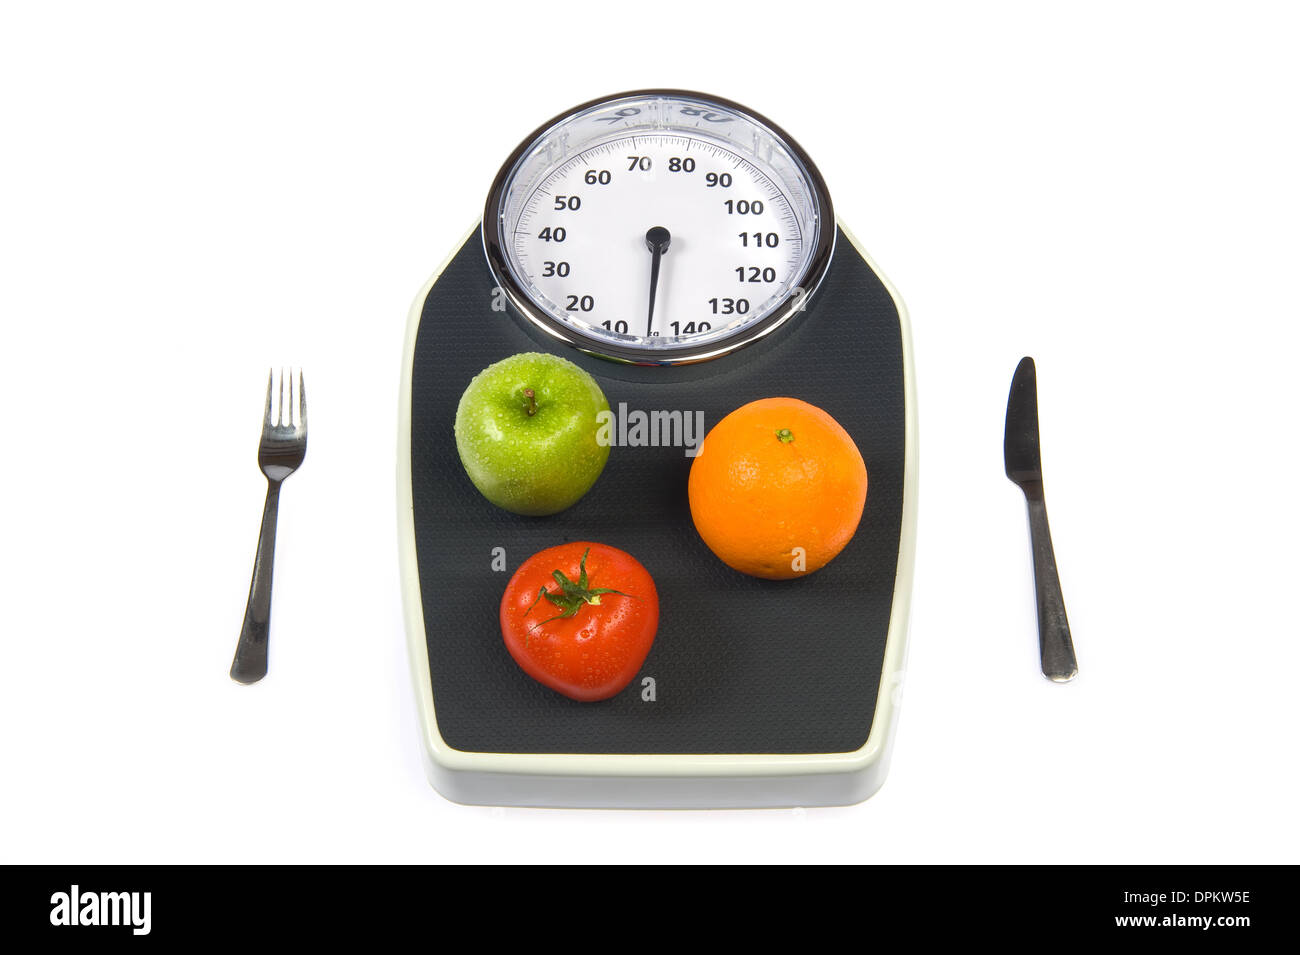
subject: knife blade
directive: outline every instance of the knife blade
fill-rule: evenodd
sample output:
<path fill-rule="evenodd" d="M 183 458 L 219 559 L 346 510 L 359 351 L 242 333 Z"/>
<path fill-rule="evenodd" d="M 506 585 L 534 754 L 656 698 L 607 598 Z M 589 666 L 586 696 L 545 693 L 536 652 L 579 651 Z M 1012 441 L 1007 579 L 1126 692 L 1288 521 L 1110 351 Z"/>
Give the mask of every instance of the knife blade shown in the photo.
<path fill-rule="evenodd" d="M 1004 438 L 1004 463 L 1007 477 L 1023 490 L 1027 503 L 1037 602 L 1041 669 L 1044 675 L 1055 682 L 1067 682 L 1077 675 L 1078 667 L 1055 559 L 1045 501 L 1041 460 L 1035 363 L 1030 356 L 1021 360 L 1014 374 L 1008 398 Z"/>

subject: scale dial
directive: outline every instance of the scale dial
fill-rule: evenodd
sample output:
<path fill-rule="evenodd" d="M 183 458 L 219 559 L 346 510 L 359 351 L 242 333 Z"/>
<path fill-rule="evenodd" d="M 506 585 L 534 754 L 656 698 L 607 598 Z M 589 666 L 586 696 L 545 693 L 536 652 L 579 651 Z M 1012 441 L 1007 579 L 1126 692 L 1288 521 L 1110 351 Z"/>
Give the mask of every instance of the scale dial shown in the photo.
<path fill-rule="evenodd" d="M 589 353 L 638 364 L 672 364 L 716 358 L 756 339 L 803 312 L 830 262 L 835 232 L 832 204 L 821 176 L 803 150 L 774 124 L 740 105 L 697 93 L 645 90 L 588 103 L 553 120 L 529 137 L 505 163 L 489 194 L 483 222 L 484 246 L 496 280 L 522 314 L 551 334 Z"/>

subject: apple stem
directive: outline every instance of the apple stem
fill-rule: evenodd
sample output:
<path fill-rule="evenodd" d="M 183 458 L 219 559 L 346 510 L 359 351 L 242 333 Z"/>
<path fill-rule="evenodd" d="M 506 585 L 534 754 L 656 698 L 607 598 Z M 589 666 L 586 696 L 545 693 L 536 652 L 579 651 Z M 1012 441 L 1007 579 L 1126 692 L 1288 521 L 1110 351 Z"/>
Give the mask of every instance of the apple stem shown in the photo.
<path fill-rule="evenodd" d="M 537 404 L 534 390 L 530 388 L 524 389 L 524 394 L 528 401 L 528 405 L 525 410 L 528 416 L 535 416 L 537 409 Z"/>

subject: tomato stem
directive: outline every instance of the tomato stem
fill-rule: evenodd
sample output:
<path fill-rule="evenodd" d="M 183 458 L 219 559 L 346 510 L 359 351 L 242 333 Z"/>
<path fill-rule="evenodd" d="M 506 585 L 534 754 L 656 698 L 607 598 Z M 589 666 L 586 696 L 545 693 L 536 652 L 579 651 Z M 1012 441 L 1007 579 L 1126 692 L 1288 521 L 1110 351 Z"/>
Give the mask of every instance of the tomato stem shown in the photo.
<path fill-rule="evenodd" d="M 586 561 L 591 548 L 586 548 L 580 563 L 580 574 L 577 582 L 572 581 L 559 569 L 552 571 L 552 577 L 557 581 L 558 589 L 554 591 L 549 590 L 544 586 L 540 588 L 537 597 L 525 613 L 526 617 L 544 598 L 562 612 L 534 625 L 531 630 L 557 619 L 567 619 L 575 617 L 584 605 L 600 606 L 602 594 L 613 594 L 637 599 L 632 595 L 610 588 L 591 588 L 586 567 Z"/>

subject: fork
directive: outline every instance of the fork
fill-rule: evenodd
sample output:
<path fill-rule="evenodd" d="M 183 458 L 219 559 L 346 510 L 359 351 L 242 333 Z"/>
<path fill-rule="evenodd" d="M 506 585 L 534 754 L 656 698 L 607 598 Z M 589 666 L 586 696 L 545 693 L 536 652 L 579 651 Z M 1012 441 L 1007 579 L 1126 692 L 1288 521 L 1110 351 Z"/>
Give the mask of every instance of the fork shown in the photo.
<path fill-rule="evenodd" d="M 259 467 L 269 482 L 246 610 L 239 640 L 230 672 L 231 679 L 243 684 L 251 684 L 263 678 L 268 671 L 268 652 L 273 566 L 280 486 L 304 461 L 307 443 L 307 409 L 302 371 L 298 372 L 297 424 L 294 423 L 293 374 L 289 374 L 287 401 L 283 368 L 279 380 L 279 396 L 276 421 L 272 417 L 274 370 L 269 375 L 263 428 L 258 454 Z"/>

